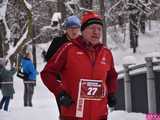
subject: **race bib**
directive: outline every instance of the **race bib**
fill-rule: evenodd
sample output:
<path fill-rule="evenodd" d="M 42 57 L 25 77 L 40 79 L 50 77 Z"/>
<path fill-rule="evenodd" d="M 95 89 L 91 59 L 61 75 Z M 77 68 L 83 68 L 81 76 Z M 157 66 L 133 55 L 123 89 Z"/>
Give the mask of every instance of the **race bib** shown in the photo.
<path fill-rule="evenodd" d="M 79 85 L 80 89 L 79 90 L 80 94 L 80 98 L 84 98 L 86 100 L 99 100 L 103 98 L 104 98 L 105 94 L 103 81 L 101 80 L 95 80 L 81 79 L 80 82 L 80 87 Z"/>
<path fill-rule="evenodd" d="M 85 100 L 102 100 L 100 99 L 104 98 L 105 94 L 105 89 L 104 84 L 102 80 L 93 80 L 85 79 L 81 79 L 79 85 L 78 97 L 77 104 L 76 113 L 76 117 L 82 118 L 83 117 L 84 105 Z"/>

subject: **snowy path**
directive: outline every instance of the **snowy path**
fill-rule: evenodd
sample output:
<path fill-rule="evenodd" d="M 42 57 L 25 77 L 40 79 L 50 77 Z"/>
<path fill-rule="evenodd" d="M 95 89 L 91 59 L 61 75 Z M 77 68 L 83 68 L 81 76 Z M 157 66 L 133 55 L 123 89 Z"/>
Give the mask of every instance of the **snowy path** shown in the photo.
<path fill-rule="evenodd" d="M 58 113 L 59 115 L 58 111 L 55 100 L 54 101 L 54 96 L 50 94 L 46 87 L 44 87 L 42 82 L 38 79 L 37 84 L 35 89 L 35 93 L 33 99 L 33 104 L 34 106 L 32 108 L 28 107 L 23 107 L 23 94 L 24 88 L 22 80 L 18 78 L 15 75 L 14 80 L 14 85 L 15 91 L 14 98 L 11 102 L 9 108 L 9 112 L 0 111 L 0 120 L 58 120 L 57 117 Z M 0 99 L 2 96 L 0 92 L 0 94 Z"/>
<path fill-rule="evenodd" d="M 34 106 L 32 108 L 28 107 L 23 107 L 23 89 L 24 89 L 22 80 L 18 78 L 15 76 L 14 82 L 14 86 L 16 93 L 14 96 L 14 99 L 11 101 L 10 106 L 10 111 L 8 112 L 0 111 L 0 120 L 58 120 L 58 111 L 54 96 L 50 93 L 40 80 L 40 78 L 39 77 L 37 83 L 33 100 L 33 104 Z M 145 115 L 141 113 L 128 113 L 124 111 L 116 111 L 109 114 L 109 120 L 146 120 L 145 117 Z M 2 97 L 1 93 L 0 95 L 0 99 Z"/>
<path fill-rule="evenodd" d="M 43 84 L 38 75 L 37 80 L 37 84 L 35 90 L 35 92 L 33 98 L 33 104 L 34 106 L 32 108 L 26 107 L 23 106 L 23 96 L 24 88 L 23 81 L 15 76 L 14 79 L 14 84 L 15 92 L 14 98 L 11 102 L 9 108 L 10 111 L 8 112 L 0 111 L 0 120 L 58 120 L 58 111 L 54 96 L 53 96 Z M 109 119 L 107 120 L 146 120 L 145 118 L 145 114 L 139 113 L 128 113 L 124 111 L 114 111 L 109 114 Z M 44 65 L 43 60 L 41 57 L 41 55 L 42 49 L 38 49 L 37 47 L 38 65 L 38 71 L 40 71 L 42 70 Z M 2 96 L 0 91 L 0 93 L 0 100 Z M 122 54 L 121 52 L 120 56 Z M 42 45 L 44 45 L 43 43 Z"/>

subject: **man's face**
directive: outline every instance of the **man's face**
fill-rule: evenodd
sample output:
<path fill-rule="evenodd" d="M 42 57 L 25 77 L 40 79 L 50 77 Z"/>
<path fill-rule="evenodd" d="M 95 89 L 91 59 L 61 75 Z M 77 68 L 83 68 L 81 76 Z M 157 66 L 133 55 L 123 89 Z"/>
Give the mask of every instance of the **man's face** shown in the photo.
<path fill-rule="evenodd" d="M 88 41 L 94 45 L 100 42 L 100 40 L 102 36 L 102 26 L 98 24 L 93 24 L 87 27 L 83 30 L 82 35 L 84 38 L 84 39 Z"/>
<path fill-rule="evenodd" d="M 70 39 L 74 39 L 78 37 L 80 34 L 80 28 L 68 28 L 67 27 L 66 32 Z"/>

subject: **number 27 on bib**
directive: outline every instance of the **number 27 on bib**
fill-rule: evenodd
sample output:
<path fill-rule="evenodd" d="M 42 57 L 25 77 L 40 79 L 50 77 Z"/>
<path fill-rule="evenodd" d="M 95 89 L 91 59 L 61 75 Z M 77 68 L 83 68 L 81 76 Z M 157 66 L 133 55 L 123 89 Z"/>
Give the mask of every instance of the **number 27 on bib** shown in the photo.
<path fill-rule="evenodd" d="M 80 93 L 80 98 L 84 98 L 86 100 L 99 100 L 103 98 L 104 98 L 105 94 L 105 92 L 104 85 L 102 80 L 92 80 L 86 79 L 82 79 L 80 80 L 80 84 L 79 88 L 80 87 L 79 91 Z"/>

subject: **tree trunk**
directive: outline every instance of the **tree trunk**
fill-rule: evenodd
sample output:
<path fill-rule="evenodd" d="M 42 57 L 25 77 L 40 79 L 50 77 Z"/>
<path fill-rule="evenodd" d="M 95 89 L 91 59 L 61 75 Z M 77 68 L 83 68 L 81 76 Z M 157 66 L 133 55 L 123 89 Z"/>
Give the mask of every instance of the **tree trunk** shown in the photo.
<path fill-rule="evenodd" d="M 144 13 L 143 12 L 140 16 L 140 30 L 142 34 L 143 32 L 143 35 L 146 31 L 146 23 L 145 25 L 146 19 L 146 14 Z M 148 0 L 144 0 L 145 4 L 148 4 L 149 1 Z M 142 9 L 145 10 L 145 8 Z"/>
<path fill-rule="evenodd" d="M 4 45 L 6 30 L 5 32 L 5 27 L 3 21 L 4 20 L 0 20 L 0 32 L 1 30 L 0 35 L 0 57 L 4 57 Z"/>
<path fill-rule="evenodd" d="M 31 12 L 27 7 L 24 2 L 24 0 L 19 0 L 21 6 L 23 6 L 23 7 L 27 13 L 27 25 L 26 30 L 28 27 L 28 32 L 27 37 L 22 43 L 22 44 L 18 46 L 14 54 L 13 54 L 8 58 L 11 60 L 11 64 L 13 64 L 13 62 L 17 62 L 15 60 L 17 59 L 15 57 L 18 52 L 22 52 L 23 55 L 24 53 L 24 51 L 23 50 L 27 41 L 32 40 L 33 37 L 32 32 L 32 13 Z M 33 59 L 33 63 L 36 63 L 35 59 Z"/>
<path fill-rule="evenodd" d="M 35 26 L 33 24 L 32 31 L 32 49 L 33 59 L 33 63 L 35 67 L 36 68 L 37 68 L 37 64 L 36 51 L 36 45 L 35 40 L 33 40 L 34 35 L 35 37 Z"/>
<path fill-rule="evenodd" d="M 128 6 L 128 10 L 132 13 L 129 14 L 129 28 L 130 32 L 129 30 L 130 34 L 130 48 L 133 48 L 133 53 L 136 53 L 136 49 L 138 46 L 138 41 L 139 33 L 138 22 L 138 18 L 140 13 L 138 9 L 136 7 L 132 6 Z M 129 0 L 129 4 L 130 3 L 134 4 L 136 2 L 133 0 Z M 137 12 L 132 12 L 135 11 Z"/>
<path fill-rule="evenodd" d="M 64 5 L 65 0 L 58 0 L 57 3 L 57 11 L 61 13 L 61 19 L 59 21 L 60 26 L 59 35 L 62 35 L 63 34 L 62 25 L 63 22 L 67 16 L 66 15 L 66 10 L 65 3 Z"/>
<path fill-rule="evenodd" d="M 106 36 L 107 38 L 106 30 L 107 32 L 106 25 L 105 13 L 105 9 L 104 0 L 100 0 L 100 10 L 102 11 L 100 11 L 103 18 L 103 39 L 102 37 L 103 41 L 103 44 L 107 46 L 107 41 Z"/>
<path fill-rule="evenodd" d="M 137 14 L 131 14 L 133 15 L 129 15 L 129 25 L 130 29 L 129 27 L 130 33 L 130 48 L 133 48 L 133 53 L 136 53 L 136 49 L 138 46 L 138 35 L 139 37 L 138 32 L 138 21 Z"/>
<path fill-rule="evenodd" d="M 143 12 L 140 17 L 140 29 L 141 33 L 143 33 L 144 34 L 146 30 L 145 29 L 145 24 L 146 16 Z"/>
<path fill-rule="evenodd" d="M 64 5 L 65 0 L 57 0 L 57 11 L 61 13 L 62 15 L 62 19 L 60 20 L 64 21 L 64 20 L 67 16 L 66 17 L 66 12 L 65 3 Z"/>

